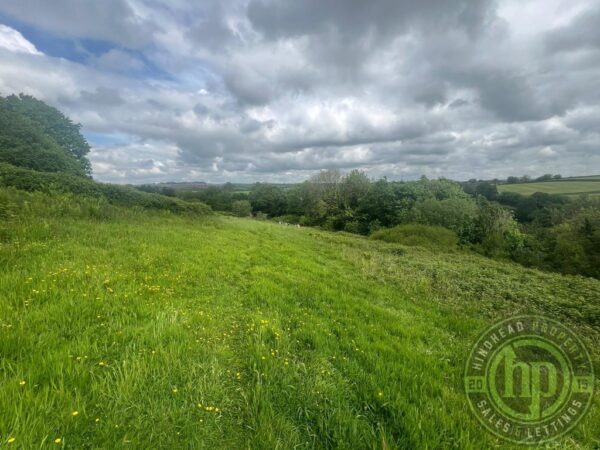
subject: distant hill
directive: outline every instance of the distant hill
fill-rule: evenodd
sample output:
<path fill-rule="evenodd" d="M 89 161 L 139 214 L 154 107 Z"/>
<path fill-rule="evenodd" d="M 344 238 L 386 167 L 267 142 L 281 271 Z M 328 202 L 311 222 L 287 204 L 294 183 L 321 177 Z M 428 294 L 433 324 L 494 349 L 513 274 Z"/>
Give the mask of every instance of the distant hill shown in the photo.
<path fill-rule="evenodd" d="M 17 96 L 0 97 L 0 161 L 14 166 L 27 168 L 42 172 L 59 172 L 77 176 L 86 177 L 91 176 L 91 166 L 86 156 L 91 148 L 80 132 L 80 125 L 75 123 L 56 109 L 35 98 L 21 94 Z"/>

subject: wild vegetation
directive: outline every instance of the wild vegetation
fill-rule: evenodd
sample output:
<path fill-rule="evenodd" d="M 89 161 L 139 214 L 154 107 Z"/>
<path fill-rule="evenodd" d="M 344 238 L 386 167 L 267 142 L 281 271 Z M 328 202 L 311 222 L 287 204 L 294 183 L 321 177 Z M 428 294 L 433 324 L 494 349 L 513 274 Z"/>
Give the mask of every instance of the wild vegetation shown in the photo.
<path fill-rule="evenodd" d="M 449 231 L 457 235 L 459 247 L 493 258 L 513 260 L 527 266 L 566 273 L 600 277 L 600 198 L 586 196 L 570 198 L 565 196 L 537 193 L 526 196 L 510 191 L 499 192 L 495 182 L 473 180 L 462 183 L 444 179 L 430 180 L 424 177 L 418 181 L 394 182 L 384 179 L 372 181 L 363 173 L 356 171 L 345 174 L 334 171 L 324 171 L 305 182 L 284 188 L 266 183 L 258 183 L 252 186 L 248 194 L 236 191 L 232 185 L 214 186 L 194 191 L 175 192 L 188 200 L 202 200 L 217 210 L 233 212 L 233 203 L 248 199 L 255 217 L 271 217 L 277 221 L 378 237 L 404 236 L 402 242 L 418 242 L 427 247 L 435 246 L 437 242 L 445 242 Z M 426 234 L 408 239 L 401 230 L 416 230 L 415 225 L 431 227 Z M 506 184 L 502 186 L 521 186 L 517 184 Z"/>
<path fill-rule="evenodd" d="M 307 228 L 285 227 L 272 222 L 214 216 L 183 216 L 125 208 L 64 194 L 27 193 L 0 188 L 2 219 L 0 258 L 0 440 L 17 448 L 57 447 L 76 448 L 452 448 L 471 449 L 494 448 L 502 444 L 484 430 L 467 408 L 462 385 L 462 367 L 476 335 L 493 321 L 508 314 L 544 312 L 576 329 L 591 351 L 596 371 L 600 370 L 600 313 L 598 280 L 544 273 L 472 254 L 447 253 Z M 560 448 L 592 448 L 600 443 L 600 408 L 596 405 L 575 431 L 557 443 Z"/>

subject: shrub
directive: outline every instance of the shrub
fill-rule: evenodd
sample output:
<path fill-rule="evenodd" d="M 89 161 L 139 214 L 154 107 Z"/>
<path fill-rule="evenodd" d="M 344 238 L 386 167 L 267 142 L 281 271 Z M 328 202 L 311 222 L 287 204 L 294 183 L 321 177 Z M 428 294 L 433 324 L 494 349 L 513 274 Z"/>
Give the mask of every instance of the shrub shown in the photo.
<path fill-rule="evenodd" d="M 91 198 L 103 199 L 114 205 L 129 207 L 141 207 L 145 209 L 167 210 L 176 213 L 210 214 L 211 210 L 207 205 L 200 203 L 191 203 L 178 199 L 156 194 L 143 192 L 128 186 L 98 183 L 90 179 L 62 174 L 36 171 L 17 167 L 7 164 L 0 163 L 0 186 L 9 187 L 32 192 L 36 191 L 48 193 L 68 193 Z"/>
<path fill-rule="evenodd" d="M 379 230 L 371 234 L 371 239 L 380 240 L 387 242 L 402 244 L 408 246 L 417 246 L 429 248 L 444 249 L 455 249 L 458 242 L 458 237 L 454 232 L 443 227 L 418 224 L 406 224 L 391 228 Z"/>

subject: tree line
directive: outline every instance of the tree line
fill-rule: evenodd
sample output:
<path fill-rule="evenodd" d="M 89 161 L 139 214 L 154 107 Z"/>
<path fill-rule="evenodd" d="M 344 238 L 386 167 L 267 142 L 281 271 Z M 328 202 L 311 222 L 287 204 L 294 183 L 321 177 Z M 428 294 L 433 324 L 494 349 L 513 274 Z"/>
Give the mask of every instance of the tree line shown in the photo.
<path fill-rule="evenodd" d="M 461 183 L 446 179 L 431 180 L 424 177 L 416 181 L 371 180 L 365 173 L 355 170 L 345 174 L 335 170 L 327 170 L 319 173 L 302 183 L 285 188 L 267 183 L 256 183 L 246 192 L 236 192 L 231 185 L 213 186 L 193 192 L 180 190 L 177 194 L 188 200 L 198 200 L 208 204 L 215 210 L 229 212 L 239 216 L 253 216 L 330 230 L 389 238 L 395 235 L 400 243 L 420 241 L 425 245 L 437 242 L 456 242 L 456 247 L 471 250 L 492 258 L 510 259 L 526 266 L 573 274 L 600 277 L 600 203 L 597 198 L 587 197 L 572 199 L 562 196 L 539 193 L 529 196 L 508 192 L 498 193 L 494 182 L 472 180 Z M 396 231 L 382 233 L 392 228 Z"/>

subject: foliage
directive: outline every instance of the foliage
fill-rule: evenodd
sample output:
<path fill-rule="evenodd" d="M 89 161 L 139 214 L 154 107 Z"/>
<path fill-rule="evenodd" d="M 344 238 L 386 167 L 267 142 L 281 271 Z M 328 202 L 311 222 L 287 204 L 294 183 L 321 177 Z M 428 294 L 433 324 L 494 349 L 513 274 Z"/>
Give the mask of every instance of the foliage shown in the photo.
<path fill-rule="evenodd" d="M 200 189 L 191 191 L 185 190 L 176 191 L 177 196 L 187 201 L 195 202 L 199 201 L 208 205 L 214 210 L 232 212 L 234 202 L 241 200 L 248 200 L 248 194 L 241 192 L 234 192 L 234 186 L 230 183 L 226 183 L 221 186 L 207 186 Z"/>
<path fill-rule="evenodd" d="M 590 235 L 577 231 L 583 228 L 573 220 L 583 211 L 600 211 L 600 203 L 591 197 L 584 201 L 540 192 L 527 196 L 504 190 L 498 194 L 495 182 L 472 180 L 459 184 L 447 179 L 430 180 L 424 177 L 417 181 L 391 182 L 386 179 L 370 180 L 364 173 L 357 171 L 344 174 L 338 171 L 322 171 L 301 184 L 281 186 L 263 183 L 254 184 L 249 194 L 235 192 L 232 185 L 212 186 L 193 192 L 185 191 L 177 192 L 180 197 L 188 199 L 202 199 L 217 210 L 232 212 L 234 202 L 247 199 L 250 203 L 255 217 L 270 218 L 280 222 L 313 226 L 332 231 L 342 231 L 365 235 L 401 225 L 412 224 L 439 226 L 453 231 L 459 238 L 460 246 L 493 258 L 511 259 L 527 266 L 566 273 L 576 273 L 595 277 L 600 276 L 597 263 L 600 252 Z"/>
<path fill-rule="evenodd" d="M 463 190 L 467 193 L 474 197 L 482 196 L 490 200 L 496 200 L 498 195 L 498 191 L 496 183 L 486 181 L 468 180 L 470 181 L 461 183 Z"/>
<path fill-rule="evenodd" d="M 252 188 L 249 194 L 249 199 L 255 212 L 259 211 L 270 216 L 278 216 L 285 213 L 286 205 L 286 201 L 284 193 L 277 187 L 267 183 L 256 183 Z"/>
<path fill-rule="evenodd" d="M 475 249 L 479 251 L 486 256 L 495 257 L 511 257 L 523 247 L 524 238 L 517 223 L 515 220 L 511 211 L 495 202 L 490 202 L 482 197 L 478 198 L 479 208 L 478 214 L 470 228 L 464 231 L 463 236 L 463 240 L 470 243 L 475 244 Z"/>
<path fill-rule="evenodd" d="M 151 193 L 155 193 L 166 196 L 173 197 L 177 197 L 177 190 L 172 187 L 168 186 L 164 186 L 153 184 L 146 184 L 142 185 L 136 186 L 136 188 L 142 191 Z"/>
<path fill-rule="evenodd" d="M 449 199 L 439 200 L 429 199 L 417 202 L 412 209 L 406 212 L 402 221 L 441 226 L 451 230 L 460 235 L 464 234 L 474 221 L 478 214 L 478 205 L 473 199 L 467 198 L 447 198 Z"/>
<path fill-rule="evenodd" d="M 433 226 L 418 224 L 407 224 L 377 231 L 371 235 L 371 239 L 380 240 L 391 243 L 396 243 L 408 246 L 415 246 L 438 249 L 443 249 L 448 250 L 457 248 L 458 240 L 456 233 L 440 226 Z"/>
<path fill-rule="evenodd" d="M 0 97 L 0 161 L 40 171 L 57 172 L 65 172 L 73 175 L 84 176 L 91 174 L 91 166 L 86 156 L 90 149 L 89 145 L 80 133 L 81 126 L 74 123 L 59 111 L 32 97 L 21 94 L 17 96 Z"/>
<path fill-rule="evenodd" d="M 252 206 L 248 200 L 237 200 L 233 202 L 231 210 L 234 215 L 238 217 L 247 217 L 251 215 L 252 211 Z"/>
<path fill-rule="evenodd" d="M 14 187 L 21 190 L 32 191 L 70 193 L 98 199 L 103 199 L 114 205 L 138 207 L 149 209 L 167 210 L 176 213 L 183 213 L 206 214 L 210 213 L 210 207 L 200 203 L 191 203 L 157 194 L 142 192 L 131 187 L 109 184 L 97 183 L 90 179 L 64 174 L 45 172 L 39 172 L 0 163 L 0 186 L 9 187 Z"/>
<path fill-rule="evenodd" d="M 596 199 L 581 199 L 570 203 L 561 208 L 553 208 L 544 215 L 538 215 L 538 219 L 528 226 L 528 234 L 523 248 L 516 255 L 516 260 L 524 265 L 538 267 L 570 274 L 580 274 L 600 278 L 600 201 Z"/>

